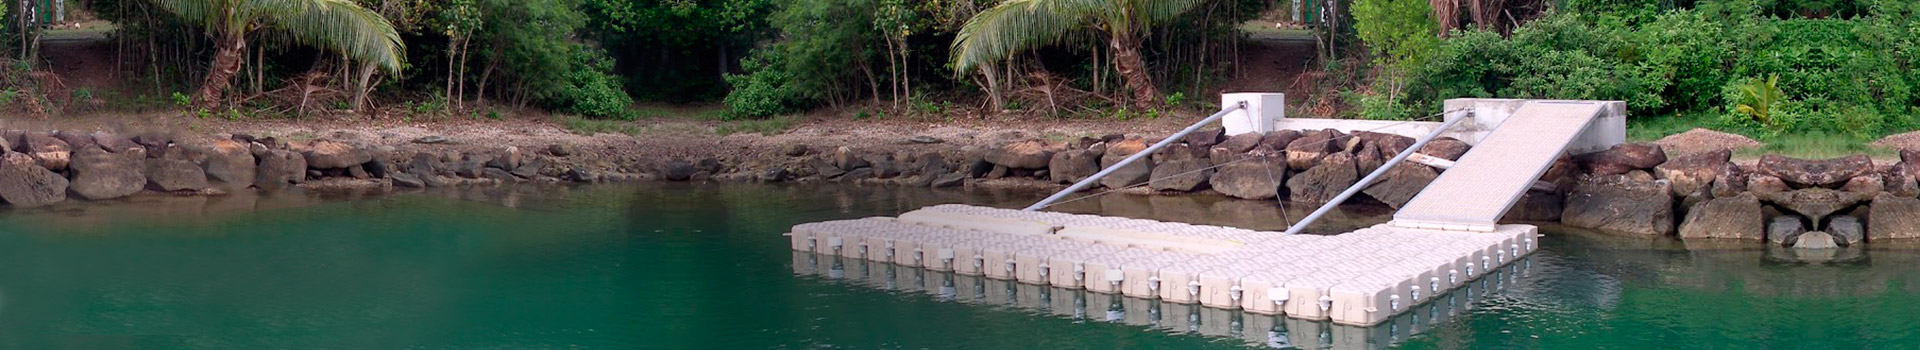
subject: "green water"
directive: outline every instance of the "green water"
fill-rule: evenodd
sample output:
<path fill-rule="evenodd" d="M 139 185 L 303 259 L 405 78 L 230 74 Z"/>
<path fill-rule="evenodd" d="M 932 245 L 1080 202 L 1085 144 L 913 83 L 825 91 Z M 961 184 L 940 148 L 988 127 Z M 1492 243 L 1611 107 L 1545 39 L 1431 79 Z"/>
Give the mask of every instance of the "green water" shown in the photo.
<path fill-rule="evenodd" d="M 1387 328 L 1364 330 L 1261 320 L 1252 315 L 1209 314 L 1207 326 L 1187 325 L 1174 304 L 1153 309 L 1165 318 L 1152 325 L 1123 322 L 1113 314 L 1077 313 L 1063 308 L 957 299 L 936 288 L 904 287 L 874 279 L 797 273 L 809 260 L 791 253 L 781 233 L 795 223 L 892 214 L 940 202 L 1016 206 L 1034 199 L 1032 194 L 853 187 L 636 185 L 571 188 L 496 188 L 383 196 L 361 195 L 188 198 L 150 197 L 108 204 L 78 204 L 0 214 L 0 349 L 558 349 L 833 349 L 1226 348 L 1259 347 L 1278 334 L 1303 347 L 1322 347 L 1332 332 L 1365 332 L 1405 348 L 1831 348 L 1920 348 L 1920 254 L 1898 251 L 1849 252 L 1830 263 L 1805 263 L 1784 252 L 1687 250 L 1673 242 L 1617 238 L 1554 229 L 1525 265 L 1461 301 L 1458 315 L 1436 321 L 1408 315 Z M 1308 208 L 1281 209 L 1267 203 L 1185 198 L 1133 197 L 1078 202 L 1062 209 L 1271 229 L 1280 213 L 1295 218 Z M 1384 219 L 1384 209 L 1344 210 L 1327 231 Z M 1060 290 L 1045 293 L 1052 305 L 1105 304 L 1102 297 Z M 901 268 L 885 281 L 944 281 L 946 276 Z M 1128 316 L 1147 312 L 1128 301 Z"/>

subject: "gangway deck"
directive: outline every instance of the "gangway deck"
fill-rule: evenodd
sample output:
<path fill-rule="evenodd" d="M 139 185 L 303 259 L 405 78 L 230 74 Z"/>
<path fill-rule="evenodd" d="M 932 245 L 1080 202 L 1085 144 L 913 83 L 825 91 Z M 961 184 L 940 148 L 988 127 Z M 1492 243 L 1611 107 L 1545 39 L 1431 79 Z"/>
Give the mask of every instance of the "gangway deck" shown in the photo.
<path fill-rule="evenodd" d="M 1607 107 L 1605 102 L 1579 101 L 1531 101 L 1523 105 L 1447 170 L 1440 175 L 1395 214 L 1392 224 L 1396 226 L 1461 231 L 1491 231 L 1497 228 L 1498 221 L 1547 170 Z"/>

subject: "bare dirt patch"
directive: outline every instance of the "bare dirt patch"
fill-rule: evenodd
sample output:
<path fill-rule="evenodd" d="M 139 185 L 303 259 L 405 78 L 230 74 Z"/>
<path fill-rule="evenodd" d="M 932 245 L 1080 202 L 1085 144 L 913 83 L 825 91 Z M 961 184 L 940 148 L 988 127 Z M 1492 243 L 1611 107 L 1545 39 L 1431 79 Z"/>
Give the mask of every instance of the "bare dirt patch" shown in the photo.
<path fill-rule="evenodd" d="M 1761 148 L 1765 144 L 1741 135 L 1710 130 L 1702 128 L 1696 128 L 1685 132 L 1664 137 L 1655 142 L 1671 157 L 1687 154 L 1725 149 L 1736 150 Z"/>
<path fill-rule="evenodd" d="M 1869 146 L 1878 148 L 1898 150 L 1920 150 L 1920 131 L 1911 131 L 1905 133 L 1890 135 L 1879 140 L 1869 143 Z"/>

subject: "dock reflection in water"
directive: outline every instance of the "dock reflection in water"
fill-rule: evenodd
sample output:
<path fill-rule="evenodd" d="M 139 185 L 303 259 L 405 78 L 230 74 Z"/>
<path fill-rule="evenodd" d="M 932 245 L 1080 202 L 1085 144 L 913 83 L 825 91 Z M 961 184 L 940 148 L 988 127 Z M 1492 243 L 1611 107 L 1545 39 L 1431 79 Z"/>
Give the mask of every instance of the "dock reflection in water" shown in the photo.
<path fill-rule="evenodd" d="M 1370 327 L 1358 327 L 1290 318 L 1280 315 L 1261 315 L 1189 304 L 1182 304 L 1031 284 L 908 267 L 866 260 L 792 251 L 793 273 L 803 277 L 862 287 L 923 296 L 939 301 L 1006 307 L 1080 321 L 1117 323 L 1143 327 L 1171 333 L 1190 333 L 1242 341 L 1251 346 L 1282 349 L 1386 349 L 1425 330 L 1469 313 L 1474 303 L 1504 291 L 1518 279 L 1530 275 L 1532 262 L 1526 258 L 1421 305 L 1384 323 Z"/>

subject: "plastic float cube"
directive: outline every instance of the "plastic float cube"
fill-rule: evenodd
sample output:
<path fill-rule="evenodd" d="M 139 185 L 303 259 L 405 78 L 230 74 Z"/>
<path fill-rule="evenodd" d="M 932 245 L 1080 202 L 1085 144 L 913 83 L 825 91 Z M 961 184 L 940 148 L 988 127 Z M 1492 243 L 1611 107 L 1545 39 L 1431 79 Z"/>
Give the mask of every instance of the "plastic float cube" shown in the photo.
<path fill-rule="evenodd" d="M 797 230 L 786 234 L 790 240 L 792 251 L 812 252 L 816 251 L 817 243 L 811 233 L 804 231 Z"/>
<path fill-rule="evenodd" d="M 1172 303 L 1187 304 L 1194 304 L 1199 302 L 1199 297 L 1204 291 L 1199 281 L 1199 272 L 1204 271 L 1213 267 L 1213 261 L 1204 259 L 1176 262 L 1161 268 L 1158 275 L 1160 281 L 1159 296 L 1161 300 Z"/>
<path fill-rule="evenodd" d="M 1048 284 L 1059 288 L 1074 289 L 1084 289 L 1088 284 L 1106 284 L 1104 270 L 1097 271 L 1088 268 L 1088 262 L 1107 255 L 1117 250 L 1111 247 L 1095 246 L 1084 247 L 1086 248 L 1065 251 L 1054 255 L 1048 259 L 1047 264 L 1049 269 Z"/>
<path fill-rule="evenodd" d="M 1016 269 L 1015 252 L 1024 248 L 1014 243 L 1002 243 L 983 248 L 980 253 L 982 265 L 981 274 L 992 279 L 1010 280 L 1015 278 Z"/>
<path fill-rule="evenodd" d="M 892 242 L 894 247 L 890 250 L 891 256 L 890 262 L 896 265 L 906 267 L 920 267 L 922 262 L 925 258 L 925 253 L 921 248 L 921 244 L 917 238 L 912 236 L 902 236 L 897 238 Z"/>
<path fill-rule="evenodd" d="M 1217 267 L 1201 272 L 1199 276 L 1201 291 L 1200 303 L 1208 307 L 1224 309 L 1242 309 L 1242 302 L 1248 293 L 1244 284 L 1243 280 L 1260 272 L 1247 263 L 1236 263 Z"/>
<path fill-rule="evenodd" d="M 1166 285 L 1160 276 L 1160 270 L 1170 264 L 1166 261 L 1159 258 L 1150 256 L 1127 262 L 1122 264 L 1123 278 L 1121 285 L 1121 293 L 1129 297 L 1151 299 L 1160 299 L 1160 290 Z"/>
<path fill-rule="evenodd" d="M 1049 259 L 1054 255 L 1063 252 L 1059 248 L 1036 244 L 1019 250 L 1014 254 L 1015 268 L 1013 278 L 1022 283 L 1041 285 L 1046 284 L 1052 272 L 1048 264 Z"/>
<path fill-rule="evenodd" d="M 1121 292 L 1121 285 L 1125 278 L 1125 271 L 1122 267 L 1127 260 L 1122 250 L 1088 259 L 1080 268 L 1084 271 L 1085 277 L 1080 286 L 1088 291 L 1096 293 L 1117 294 Z"/>
<path fill-rule="evenodd" d="M 1329 288 L 1328 294 L 1331 298 L 1330 312 L 1328 316 L 1334 323 L 1353 325 L 1371 325 L 1385 320 L 1395 312 L 1397 307 L 1405 307 L 1393 289 L 1394 285 L 1386 279 L 1375 276 L 1363 276 L 1339 283 Z"/>
<path fill-rule="evenodd" d="M 1287 276 L 1272 272 L 1258 272 L 1242 278 L 1240 282 L 1242 293 L 1240 308 L 1248 313 L 1264 315 L 1277 315 L 1282 314 L 1282 306 L 1290 297 L 1288 291 L 1284 286 Z"/>
<path fill-rule="evenodd" d="M 1327 291 L 1335 282 L 1320 276 L 1308 275 L 1286 281 L 1285 286 L 1290 297 L 1285 306 L 1285 314 L 1290 317 L 1311 320 L 1328 320 L 1332 300 Z"/>

